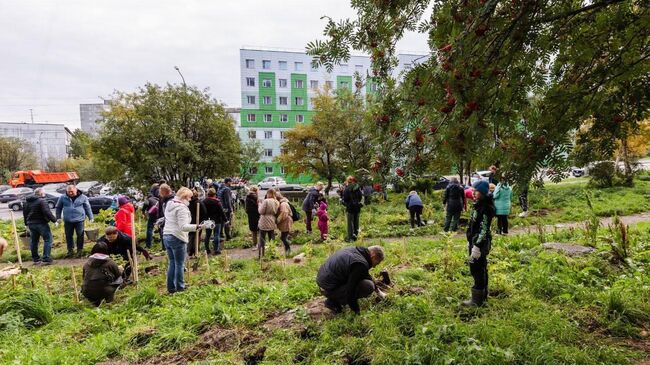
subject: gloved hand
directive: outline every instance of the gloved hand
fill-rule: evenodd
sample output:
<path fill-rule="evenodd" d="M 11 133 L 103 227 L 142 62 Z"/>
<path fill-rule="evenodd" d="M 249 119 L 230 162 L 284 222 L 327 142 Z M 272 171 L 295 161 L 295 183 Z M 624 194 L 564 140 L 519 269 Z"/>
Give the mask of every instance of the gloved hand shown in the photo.
<path fill-rule="evenodd" d="M 143 256 L 144 256 L 146 260 L 152 260 L 152 258 L 148 251 L 144 250 L 143 252 Z"/>
<path fill-rule="evenodd" d="M 59 226 L 59 220 L 57 220 L 54 224 L 57 229 Z"/>
<path fill-rule="evenodd" d="M 475 245 L 472 247 L 471 254 L 471 258 L 474 260 L 478 260 L 481 256 L 481 252 L 479 247 Z"/>

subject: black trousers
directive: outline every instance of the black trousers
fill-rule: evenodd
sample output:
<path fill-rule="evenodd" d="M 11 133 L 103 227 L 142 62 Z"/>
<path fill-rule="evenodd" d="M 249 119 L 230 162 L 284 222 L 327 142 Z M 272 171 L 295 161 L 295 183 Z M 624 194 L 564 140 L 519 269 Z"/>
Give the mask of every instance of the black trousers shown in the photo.
<path fill-rule="evenodd" d="M 423 206 L 413 206 L 409 208 L 410 218 L 410 222 L 411 228 L 414 228 L 416 224 L 419 226 L 423 225 L 422 221 L 421 220 L 421 215 L 423 210 Z"/>
<path fill-rule="evenodd" d="M 487 255 L 483 253 L 482 249 L 482 254 L 480 258 L 476 260 L 470 258 L 469 263 L 470 272 L 474 280 L 474 284 L 472 288 L 478 290 L 487 290 L 488 286 L 488 278 L 487 259 Z M 470 256 L 472 244 L 469 248 Z"/>
<path fill-rule="evenodd" d="M 321 293 L 327 298 L 342 306 L 347 305 L 348 295 L 347 288 L 345 285 L 338 288 L 331 290 L 326 290 L 321 288 Z M 357 291 L 357 298 L 365 298 L 370 296 L 375 290 L 375 285 L 372 280 L 364 279 L 359 282 L 356 289 Z"/>
<path fill-rule="evenodd" d="M 113 301 L 117 286 L 111 285 L 104 285 L 106 286 L 98 287 L 94 286 L 82 288 L 82 294 L 95 306 L 99 306 L 103 300 L 109 303 Z"/>
<path fill-rule="evenodd" d="M 497 215 L 497 232 L 500 234 L 508 234 L 508 215 Z"/>
<path fill-rule="evenodd" d="M 311 210 L 307 210 L 309 211 L 304 211 L 305 213 L 305 217 L 306 229 L 307 233 L 312 233 L 312 229 L 313 211 Z"/>
<path fill-rule="evenodd" d="M 274 240 L 275 238 L 275 231 L 269 231 L 261 230 L 260 233 L 258 247 L 258 251 L 259 257 L 260 257 L 264 256 L 265 252 L 265 246 L 267 239 L 270 240 Z"/>
<path fill-rule="evenodd" d="M 284 245 L 285 251 L 286 251 L 290 250 L 290 246 L 289 237 L 290 232 L 281 232 L 280 237 L 280 238 Z"/>

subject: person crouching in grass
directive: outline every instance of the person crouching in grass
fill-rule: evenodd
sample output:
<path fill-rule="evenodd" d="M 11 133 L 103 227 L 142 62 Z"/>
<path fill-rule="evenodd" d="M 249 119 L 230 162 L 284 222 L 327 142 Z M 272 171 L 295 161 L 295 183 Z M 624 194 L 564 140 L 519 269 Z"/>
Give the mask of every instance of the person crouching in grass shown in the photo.
<path fill-rule="evenodd" d="M 108 254 L 108 246 L 104 242 L 99 242 L 94 245 L 91 251 L 91 255 L 83 268 L 83 275 L 82 294 L 95 306 L 99 306 L 102 301 L 112 302 L 116 291 L 123 281 L 121 273 L 116 263 L 112 260 Z"/>

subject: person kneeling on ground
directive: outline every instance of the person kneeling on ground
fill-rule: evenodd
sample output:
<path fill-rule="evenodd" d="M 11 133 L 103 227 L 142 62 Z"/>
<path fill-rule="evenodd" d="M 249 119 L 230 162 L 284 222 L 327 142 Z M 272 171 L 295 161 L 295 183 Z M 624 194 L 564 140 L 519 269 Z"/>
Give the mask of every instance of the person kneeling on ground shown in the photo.
<path fill-rule="evenodd" d="M 98 239 L 98 243 L 104 243 L 107 247 L 108 254 L 121 256 L 126 263 L 125 264 L 123 274 L 123 278 L 126 283 L 130 282 L 129 278 L 132 270 L 129 258 L 129 254 L 133 259 L 132 244 L 132 237 L 129 236 L 119 231 L 116 227 L 108 226 L 105 230 L 105 235 Z M 136 244 L 136 251 L 142 253 L 147 260 L 151 260 L 151 257 L 147 250 Z"/>
<path fill-rule="evenodd" d="M 382 299 L 386 296 L 375 284 L 369 273 L 370 269 L 382 262 L 384 258 L 383 248 L 379 246 L 366 247 L 349 247 L 341 249 L 328 258 L 324 264 L 319 269 L 316 280 L 322 294 L 326 297 L 325 306 L 336 313 L 341 312 L 344 305 L 348 305 L 357 314 L 361 313 L 357 299 L 368 297 L 375 291 Z"/>
<path fill-rule="evenodd" d="M 113 301 L 115 292 L 123 281 L 120 271 L 116 263 L 112 261 L 108 253 L 108 246 L 103 242 L 99 242 L 92 247 L 91 255 L 83 268 L 83 276 L 82 293 L 94 306 L 99 306 L 103 299 L 108 303 Z"/>
<path fill-rule="evenodd" d="M 471 213 L 466 235 L 468 242 L 469 260 L 469 268 L 474 280 L 474 285 L 471 290 L 471 299 L 462 303 L 465 306 L 482 306 L 488 295 L 488 284 L 487 255 L 490 253 L 492 238 L 490 230 L 492 219 L 495 215 L 495 208 L 493 199 L 489 191 L 489 184 L 485 181 L 478 181 L 473 184 L 475 202 Z"/>

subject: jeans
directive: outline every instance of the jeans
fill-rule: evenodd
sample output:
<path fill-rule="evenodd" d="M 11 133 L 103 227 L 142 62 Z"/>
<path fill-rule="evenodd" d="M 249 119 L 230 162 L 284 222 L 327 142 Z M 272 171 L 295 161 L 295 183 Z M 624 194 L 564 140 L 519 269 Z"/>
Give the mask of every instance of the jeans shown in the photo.
<path fill-rule="evenodd" d="M 67 249 L 69 253 L 73 251 L 75 243 L 72 235 L 76 233 L 76 246 L 78 251 L 83 250 L 84 236 L 83 238 L 84 230 L 84 221 L 79 222 L 64 222 L 64 227 L 65 235 L 66 239 Z"/>
<path fill-rule="evenodd" d="M 146 239 L 146 246 L 147 248 L 151 248 L 153 243 L 153 239 L 154 227 L 156 221 L 156 217 L 150 215 L 147 220 Z"/>
<path fill-rule="evenodd" d="M 453 212 L 447 211 L 445 219 L 444 230 L 445 232 L 452 231 L 456 231 L 458 227 L 459 222 L 461 213 L 461 211 Z"/>
<path fill-rule="evenodd" d="M 347 241 L 356 241 L 358 235 L 359 227 L 359 222 L 360 212 L 346 212 L 347 220 Z"/>
<path fill-rule="evenodd" d="M 167 252 L 169 260 L 169 265 L 167 273 L 167 289 L 169 293 L 174 293 L 185 289 L 184 276 L 184 267 L 186 252 L 186 243 L 174 236 L 169 234 L 163 235 L 163 239 Z"/>
<path fill-rule="evenodd" d="M 508 234 L 508 224 L 509 226 L 508 219 L 508 215 L 497 215 L 497 233 L 502 234 Z"/>
<path fill-rule="evenodd" d="M 413 206 L 409 208 L 410 218 L 410 222 L 411 228 L 415 228 L 416 223 L 417 221 L 417 226 L 422 226 L 423 224 L 422 220 L 421 219 L 421 215 L 423 210 L 423 206 Z"/>
<path fill-rule="evenodd" d="M 264 256 L 265 252 L 265 247 L 266 241 L 265 237 L 268 237 L 268 240 L 274 240 L 275 238 L 275 231 L 267 231 L 261 230 L 260 233 L 258 248 L 259 257 L 260 257 Z"/>
<path fill-rule="evenodd" d="M 305 212 L 305 217 L 306 229 L 307 233 L 312 233 L 312 229 L 313 211 L 311 210 L 307 211 L 303 211 Z"/>
<path fill-rule="evenodd" d="M 213 240 L 214 246 L 214 252 L 218 254 L 222 249 L 221 242 L 221 238 L 222 224 L 215 224 Z M 213 230 L 211 229 L 206 229 L 205 234 L 204 243 L 206 251 L 209 253 L 211 252 L 210 247 L 210 240 Z"/>
<path fill-rule="evenodd" d="M 38 251 L 38 243 L 41 236 L 44 242 L 43 249 L 43 254 L 42 261 L 47 262 L 52 261 L 50 256 L 52 245 L 53 239 L 51 231 L 49 225 L 46 223 L 42 224 L 31 224 L 28 226 L 30 233 L 30 247 L 31 251 L 32 259 L 35 262 L 41 261 Z"/>

